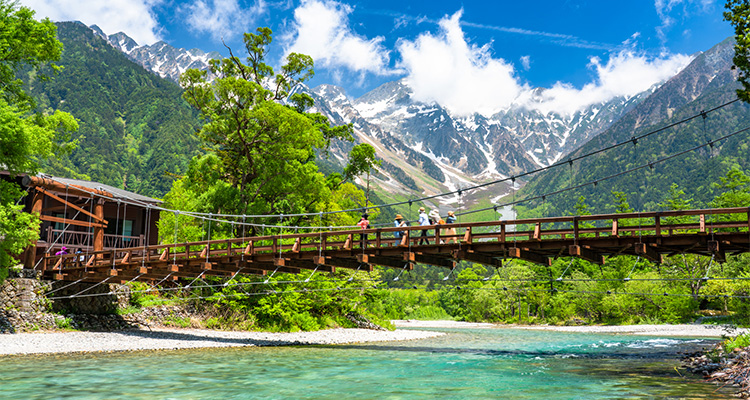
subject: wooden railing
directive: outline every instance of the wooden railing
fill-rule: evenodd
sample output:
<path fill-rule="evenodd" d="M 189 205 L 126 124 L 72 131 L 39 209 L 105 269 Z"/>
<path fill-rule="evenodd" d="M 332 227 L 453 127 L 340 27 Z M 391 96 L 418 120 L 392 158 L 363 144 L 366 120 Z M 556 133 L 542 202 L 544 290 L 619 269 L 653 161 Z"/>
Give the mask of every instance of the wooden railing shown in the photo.
<path fill-rule="evenodd" d="M 60 230 L 49 227 L 47 231 L 46 239 L 47 243 L 54 243 L 57 245 L 63 245 L 69 248 L 76 249 L 74 248 L 91 249 L 93 241 L 93 233 L 70 230 Z M 131 236 L 104 234 L 104 248 L 109 249 L 142 246 L 145 239 L 145 235 Z"/>
<path fill-rule="evenodd" d="M 365 230 L 357 229 L 335 229 L 294 234 L 274 235 L 149 246 L 134 246 L 88 253 L 84 261 L 75 255 L 60 256 L 44 255 L 43 269 L 50 270 L 100 265 L 125 265 L 157 263 L 176 264 L 178 260 L 208 261 L 222 257 L 235 261 L 260 255 L 265 260 L 292 256 L 312 262 L 325 252 L 335 252 L 337 257 L 354 257 L 359 253 L 368 253 L 373 255 L 424 252 L 446 258 L 457 257 L 450 251 L 463 244 L 501 244 L 504 249 L 509 243 L 523 242 L 530 244 L 548 241 L 557 241 L 567 250 L 567 245 L 576 245 L 581 241 L 591 244 L 600 239 L 611 239 L 677 237 L 687 238 L 726 233 L 741 233 L 742 248 L 732 250 L 750 252 L 750 207 L 734 208 L 571 216 L 464 223 L 441 225 L 378 228 Z M 429 230 L 428 245 L 418 245 L 422 230 Z M 602 247 L 596 257 L 613 254 Z M 398 230 L 404 233 L 400 240 L 393 237 Z M 361 235 L 367 235 L 366 246 L 362 246 Z M 668 252 L 664 249 L 655 248 L 651 252 Z M 456 234 L 448 234 L 450 228 L 456 228 Z M 498 253 L 495 257 L 505 256 Z"/>

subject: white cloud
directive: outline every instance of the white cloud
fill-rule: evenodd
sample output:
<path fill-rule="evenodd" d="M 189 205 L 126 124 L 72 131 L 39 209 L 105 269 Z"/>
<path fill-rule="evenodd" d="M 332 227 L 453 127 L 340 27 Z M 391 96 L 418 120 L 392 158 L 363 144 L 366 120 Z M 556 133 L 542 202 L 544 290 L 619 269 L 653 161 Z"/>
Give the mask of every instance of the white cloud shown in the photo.
<path fill-rule="evenodd" d="M 525 70 L 529 70 L 531 66 L 531 62 L 529 54 L 524 56 L 520 57 L 520 61 L 522 66 Z"/>
<path fill-rule="evenodd" d="M 648 89 L 652 86 L 673 76 L 680 71 L 693 59 L 689 56 L 680 54 L 666 55 L 655 58 L 650 58 L 642 54 L 638 54 L 632 50 L 624 50 L 616 54 L 613 54 L 604 65 L 598 57 L 591 57 L 589 67 L 595 71 L 597 77 L 595 81 L 585 85 L 580 89 L 575 88 L 568 84 L 559 82 L 551 88 L 533 96 L 529 93 L 519 99 L 519 103 L 546 113 L 552 111 L 570 114 L 592 104 L 607 101 L 618 96 L 632 96 Z"/>
<path fill-rule="evenodd" d="M 210 34 L 216 40 L 238 37 L 247 31 L 254 31 L 251 26 L 256 17 L 266 10 L 266 4 L 264 0 L 257 0 L 252 7 L 244 8 L 239 4 L 238 0 L 199 0 L 178 9 L 180 12 L 186 14 L 186 22 L 193 31 Z"/>
<path fill-rule="evenodd" d="M 634 50 L 637 33 L 622 44 L 627 49 L 611 55 L 606 62 L 596 57 L 591 58 L 588 66 L 594 73 L 595 79 L 581 88 L 577 88 L 567 83 L 558 82 L 551 88 L 539 91 L 531 88 L 517 77 L 513 66 L 504 60 L 492 56 L 489 43 L 481 47 L 467 43 L 460 24 L 461 11 L 452 16 L 443 18 L 439 23 L 441 31 L 437 34 L 423 33 L 414 41 L 403 40 L 397 45 L 402 58 L 399 64 L 407 73 L 406 83 L 412 88 L 414 100 L 438 104 L 457 114 L 464 115 L 478 113 L 489 116 L 514 104 L 542 111 L 571 114 L 590 105 L 610 100 L 615 97 L 635 95 L 673 76 L 691 61 L 691 57 L 680 54 L 667 54 L 656 57 L 649 57 Z M 525 70 L 531 67 L 530 56 L 523 56 L 519 61 Z"/>
<path fill-rule="evenodd" d="M 152 44 L 161 39 L 160 33 L 162 29 L 153 11 L 154 6 L 159 5 L 163 0 L 26 0 L 21 0 L 21 4 L 35 10 L 37 19 L 48 17 L 54 21 L 80 21 L 87 25 L 97 24 L 106 34 L 124 32 L 140 44 Z"/>
<path fill-rule="evenodd" d="M 402 58 L 399 66 L 407 71 L 406 83 L 412 88 L 414 100 L 437 103 L 457 114 L 466 115 L 476 113 L 489 115 L 509 106 L 526 87 L 520 84 L 514 74 L 514 66 L 501 59 L 492 58 L 489 44 L 480 47 L 467 43 L 460 25 L 461 10 L 450 17 L 445 17 L 439 22 L 440 30 L 438 34 L 423 33 L 414 41 L 403 40 L 397 45 Z"/>
<path fill-rule="evenodd" d="M 354 10 L 350 6 L 335 1 L 323 0 L 305 0 L 294 12 L 293 33 L 285 38 L 288 43 L 287 52 L 296 52 L 306 54 L 312 57 L 317 65 L 333 69 L 342 68 L 361 73 L 372 73 L 378 75 L 386 75 L 394 73 L 389 68 L 389 52 L 382 44 L 384 38 L 379 36 L 373 39 L 368 39 L 357 34 L 349 27 L 348 15 Z"/>

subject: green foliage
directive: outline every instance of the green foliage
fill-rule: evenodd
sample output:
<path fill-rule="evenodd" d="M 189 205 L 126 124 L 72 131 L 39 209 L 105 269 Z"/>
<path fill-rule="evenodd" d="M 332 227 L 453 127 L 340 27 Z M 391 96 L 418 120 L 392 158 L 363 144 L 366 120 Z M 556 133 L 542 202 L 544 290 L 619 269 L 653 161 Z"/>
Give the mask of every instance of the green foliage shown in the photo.
<path fill-rule="evenodd" d="M 439 305 L 439 292 L 435 291 L 427 291 L 423 289 L 386 289 L 374 290 L 370 292 L 364 305 L 370 312 L 382 318 L 391 320 L 398 319 L 441 320 L 447 320 L 454 319 Z"/>
<path fill-rule="evenodd" d="M 733 60 L 734 64 L 733 68 L 740 69 L 738 80 L 742 85 L 743 89 L 737 89 L 737 95 L 746 102 L 750 102 L 750 3 L 746 0 L 727 0 L 725 7 L 728 11 L 724 12 L 724 19 L 732 24 L 735 29 L 735 43 L 734 47 L 735 53 Z"/>
<path fill-rule="evenodd" d="M 216 324 L 228 324 L 229 320 L 239 321 L 243 320 L 252 321 L 252 328 L 276 331 L 307 331 L 342 326 L 349 327 L 353 324 L 345 317 L 349 314 L 372 316 L 366 304 L 374 304 L 362 298 L 372 296 L 370 289 L 361 289 L 361 283 L 356 280 L 348 281 L 354 272 L 343 272 L 330 276 L 308 273 L 296 275 L 280 273 L 270 277 L 247 276 L 239 275 L 233 279 L 233 283 L 224 285 L 221 289 L 210 294 L 208 301 L 229 312 L 217 320 Z M 366 276 L 362 272 L 356 274 L 359 280 Z M 246 324 L 245 328 L 251 328 Z"/>
<path fill-rule="evenodd" d="M 374 167 L 381 165 L 381 161 L 377 159 L 374 147 L 364 142 L 353 147 L 349 154 L 349 163 L 344 169 L 344 177 L 349 180 L 364 173 L 369 174 Z"/>
<path fill-rule="evenodd" d="M 56 318 L 55 320 L 55 324 L 57 328 L 58 329 L 65 330 L 69 330 L 73 329 L 72 323 L 72 319 L 67 317 L 62 317 L 64 318 Z"/>
<path fill-rule="evenodd" d="M 692 199 L 686 197 L 684 190 L 680 189 L 678 184 L 673 183 L 670 187 L 666 197 L 664 199 L 659 205 L 661 208 L 668 210 L 686 210 L 692 208 Z"/>
<path fill-rule="evenodd" d="M 34 100 L 22 89 L 22 81 L 15 76 L 18 69 L 22 67 L 31 67 L 35 69 L 48 62 L 58 60 L 63 47 L 56 37 L 56 26 L 47 18 L 37 22 L 34 18 L 34 11 L 26 7 L 18 7 L 16 1 L 0 0 L 0 98 L 9 104 L 17 103 L 23 106 L 33 106 Z"/>
<path fill-rule="evenodd" d="M 746 334 L 740 334 L 733 338 L 728 339 L 723 343 L 724 351 L 727 353 L 733 352 L 732 351 L 737 348 L 745 348 L 750 346 L 750 335 Z"/>
<path fill-rule="evenodd" d="M 127 283 L 131 290 L 130 305 L 137 308 L 150 307 L 150 306 L 159 305 L 170 303 L 169 299 L 159 296 L 159 292 L 145 283 L 136 281 Z"/>
<path fill-rule="evenodd" d="M 589 210 L 589 206 L 586 202 L 586 200 L 585 196 L 579 196 L 578 200 L 574 206 L 574 211 L 575 215 L 579 216 L 584 215 L 591 215 L 591 212 Z"/>
<path fill-rule="evenodd" d="M 54 175 L 93 180 L 154 197 L 160 197 L 168 191 L 175 177 L 184 173 L 191 158 L 199 152 L 199 142 L 194 134 L 200 125 L 197 115 L 181 97 L 183 91 L 179 86 L 144 69 L 81 23 L 63 22 L 57 24 L 59 37 L 65 48 L 58 63 L 63 69 L 57 73 L 55 79 L 40 80 L 32 71 L 24 70 L 24 78 L 29 92 L 37 98 L 40 110 L 58 110 L 73 113 L 79 121 L 80 129 L 74 136 L 79 146 L 68 155 L 55 152 L 55 157 L 43 160 L 41 164 L 44 171 Z M 42 68 L 42 72 L 49 74 L 53 72 L 50 68 Z"/>
<path fill-rule="evenodd" d="M 720 177 L 720 182 L 713 184 L 715 188 L 722 192 L 710 203 L 712 207 L 722 208 L 735 207 L 744 207 L 750 205 L 750 177 L 736 165 L 732 165 L 725 177 Z"/>
<path fill-rule="evenodd" d="M 205 123 L 198 135 L 209 147 L 209 154 L 193 160 L 180 184 L 174 187 L 184 194 L 169 194 L 170 199 L 185 196 L 201 201 L 192 205 L 206 212 L 219 212 L 242 214 L 291 214 L 320 211 L 330 203 L 332 191 L 339 188 L 341 181 L 332 187 L 315 165 L 316 153 L 327 151 L 332 139 L 352 140 L 350 125 L 333 127 L 323 115 L 303 111 L 312 104 L 310 96 L 298 95 L 291 98 L 292 105 L 279 104 L 294 86 L 313 76 L 313 61 L 308 55 L 288 54 L 279 74 L 264 62 L 272 40 L 270 28 L 259 28 L 256 34 L 248 33 L 244 35 L 245 49 L 248 54 L 246 65 L 230 51 L 230 58 L 211 61 L 210 72 L 217 77 L 210 85 L 206 80 L 206 71 L 188 70 L 182 75 L 180 81 L 185 88 L 184 99 L 198 110 Z M 353 173 L 365 170 L 374 163 L 372 147 L 355 146 L 352 158 L 355 163 L 346 170 Z M 271 89 L 263 86 L 273 81 Z M 294 221 L 297 225 L 306 221 Z"/>
<path fill-rule="evenodd" d="M 24 192 L 14 184 L 0 179 L 0 268 L 7 268 L 15 265 L 17 261 L 14 256 L 21 253 L 28 245 L 36 241 L 39 235 L 39 218 L 37 215 L 23 212 L 23 204 L 16 204 L 16 200 L 22 197 Z"/>
<path fill-rule="evenodd" d="M 33 113 L 34 100 L 23 89 L 21 82 L 16 76 L 16 71 L 22 68 L 36 71 L 42 64 L 59 59 L 62 44 L 56 39 L 55 27 L 48 19 L 38 22 L 33 19 L 34 12 L 25 7 L 18 8 L 15 2 L 0 1 L 0 168 L 8 170 L 12 176 L 21 173 L 35 173 L 39 166 L 39 160 L 47 158 L 55 151 L 60 152 L 70 148 L 70 132 L 77 129 L 78 125 L 71 115 L 58 111 L 51 113 Z M 38 239 L 39 216 L 24 213 L 22 204 L 17 201 L 25 194 L 15 183 L 0 180 L 0 268 L 7 268 L 18 262 L 14 257 Z"/>
<path fill-rule="evenodd" d="M 635 211 L 629 204 L 627 200 L 627 196 L 624 192 L 616 191 L 612 191 L 613 203 L 609 207 L 613 209 L 615 213 L 631 213 Z"/>

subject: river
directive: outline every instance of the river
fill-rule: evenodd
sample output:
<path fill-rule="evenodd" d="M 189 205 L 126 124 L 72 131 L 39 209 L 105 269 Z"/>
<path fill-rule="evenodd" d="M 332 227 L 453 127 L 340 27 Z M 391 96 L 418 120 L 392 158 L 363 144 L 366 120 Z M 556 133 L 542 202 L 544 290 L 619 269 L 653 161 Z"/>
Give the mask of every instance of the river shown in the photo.
<path fill-rule="evenodd" d="M 697 339 L 672 339 L 606 334 L 571 333 L 500 328 L 480 329 L 433 329 L 448 332 L 445 336 L 415 341 L 339 346 L 300 347 L 267 347 L 57 355 L 0 357 L 0 398 L 16 399 L 390 399 L 434 398 L 443 399 L 475 399 L 496 398 L 519 399 L 625 399 L 630 398 L 709 399 L 730 398 L 731 389 L 719 389 L 679 369 L 679 353 L 709 346 L 714 341 Z"/>

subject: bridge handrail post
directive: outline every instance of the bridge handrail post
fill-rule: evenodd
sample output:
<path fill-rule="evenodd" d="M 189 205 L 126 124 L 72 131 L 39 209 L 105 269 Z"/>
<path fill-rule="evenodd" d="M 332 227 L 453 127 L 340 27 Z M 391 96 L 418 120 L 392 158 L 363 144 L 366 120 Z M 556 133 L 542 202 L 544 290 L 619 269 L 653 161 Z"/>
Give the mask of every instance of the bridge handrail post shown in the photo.
<path fill-rule="evenodd" d="M 619 237 L 619 220 L 618 218 L 614 218 L 613 217 L 612 222 L 611 236 L 615 237 Z"/>
<path fill-rule="evenodd" d="M 660 236 L 662 235 L 661 228 L 661 219 L 660 217 L 661 213 L 659 212 L 658 211 L 655 217 L 654 216 L 655 222 L 655 227 L 656 233 L 655 231 L 656 236 Z"/>
<path fill-rule="evenodd" d="M 574 240 L 574 242 L 576 245 L 579 238 L 579 216 L 574 216 L 573 219 Z"/>

